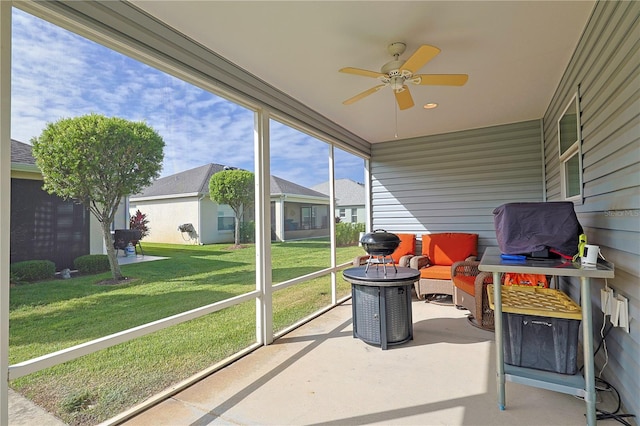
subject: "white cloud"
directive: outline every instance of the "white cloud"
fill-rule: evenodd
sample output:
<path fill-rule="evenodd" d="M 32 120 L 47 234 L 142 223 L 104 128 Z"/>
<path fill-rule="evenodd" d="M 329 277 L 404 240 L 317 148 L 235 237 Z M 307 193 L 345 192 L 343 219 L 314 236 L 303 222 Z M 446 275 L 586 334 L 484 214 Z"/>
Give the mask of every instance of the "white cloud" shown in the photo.
<path fill-rule="evenodd" d="M 162 176 L 168 175 L 209 163 L 223 164 L 253 170 L 254 166 L 253 139 L 253 112 L 144 64 L 18 10 L 14 8 L 13 17 L 12 95 L 12 138 L 26 143 L 39 135 L 47 123 L 66 117 L 95 113 L 146 122 L 162 136 L 166 144 Z M 311 186 L 328 180 L 328 145 L 292 128 L 273 122 L 271 138 L 271 173 L 304 186 Z M 361 180 L 362 160 L 346 154 L 345 160 L 336 161 L 337 165 L 346 165 L 345 172 L 352 167 L 361 167 L 354 174 L 353 180 Z"/>

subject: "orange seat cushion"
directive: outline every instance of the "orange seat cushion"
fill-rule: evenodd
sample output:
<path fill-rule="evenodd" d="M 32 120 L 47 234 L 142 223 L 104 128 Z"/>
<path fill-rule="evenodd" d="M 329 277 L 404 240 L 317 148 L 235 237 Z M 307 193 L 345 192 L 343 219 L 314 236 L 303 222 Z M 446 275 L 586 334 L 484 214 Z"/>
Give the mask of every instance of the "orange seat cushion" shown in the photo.
<path fill-rule="evenodd" d="M 434 266 L 429 266 L 420 270 L 420 277 L 427 279 L 436 279 L 451 280 L 451 267 L 443 265 L 432 265 Z"/>
<path fill-rule="evenodd" d="M 391 255 L 394 263 L 399 264 L 401 256 L 410 255 L 415 255 L 416 251 L 416 238 L 415 234 L 394 234 L 399 237 L 400 241 L 399 245 L 396 249 Z"/>
<path fill-rule="evenodd" d="M 443 265 L 450 266 L 455 262 L 464 260 L 471 256 L 477 256 L 478 234 L 456 233 L 440 233 L 438 234 L 422 234 L 422 254 L 429 257 L 431 263 L 435 265 Z"/>
<path fill-rule="evenodd" d="M 473 296 L 475 292 L 475 276 L 456 275 L 453 280 L 455 287 L 463 291 L 468 294 Z"/>

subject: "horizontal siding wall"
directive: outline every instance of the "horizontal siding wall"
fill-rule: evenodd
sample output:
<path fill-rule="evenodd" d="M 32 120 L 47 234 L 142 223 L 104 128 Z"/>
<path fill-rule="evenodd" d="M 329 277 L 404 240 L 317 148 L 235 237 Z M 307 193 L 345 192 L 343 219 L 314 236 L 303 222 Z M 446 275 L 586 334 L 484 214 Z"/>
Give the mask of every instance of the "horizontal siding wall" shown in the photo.
<path fill-rule="evenodd" d="M 444 232 L 466 232 L 479 234 L 479 250 L 481 254 L 487 246 L 497 246 L 492 213 L 495 207 L 508 202 L 543 201 L 541 120 L 525 122 L 426 137 L 374 144 L 372 148 L 371 174 L 372 178 L 371 190 L 373 229 L 383 228 L 388 231 L 422 234 Z"/>
<path fill-rule="evenodd" d="M 557 121 L 576 90 L 580 86 L 581 104 L 583 179 L 584 202 L 576 203 L 575 209 L 590 243 L 599 245 L 604 256 L 615 265 L 615 278 L 608 283 L 614 290 L 628 298 L 631 321 L 631 333 L 627 334 L 619 328 L 614 328 L 607 337 L 608 363 L 602 377 L 613 384 L 622 397 L 624 412 L 640 415 L 640 294 L 640 76 L 639 33 L 640 2 L 603 1 L 597 4 L 580 42 L 544 118 L 545 160 L 547 193 L 549 201 L 561 200 L 560 183 L 560 168 L 558 156 Z M 594 315 L 595 341 L 600 342 L 599 331 L 603 322 L 600 306 L 600 290 L 605 284 L 603 280 L 592 280 L 592 298 Z M 576 300 L 579 296 L 579 284 L 568 280 L 563 288 Z M 605 361 L 602 350 L 595 358 L 600 370 Z"/>

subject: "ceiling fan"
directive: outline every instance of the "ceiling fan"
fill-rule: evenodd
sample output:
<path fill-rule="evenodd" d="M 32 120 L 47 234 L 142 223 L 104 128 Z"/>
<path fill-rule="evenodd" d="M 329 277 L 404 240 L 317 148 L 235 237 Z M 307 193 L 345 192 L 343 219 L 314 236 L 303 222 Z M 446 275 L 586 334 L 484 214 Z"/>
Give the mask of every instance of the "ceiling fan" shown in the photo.
<path fill-rule="evenodd" d="M 414 103 L 408 88 L 407 83 L 418 85 L 436 85 L 463 86 L 468 80 L 468 74 L 415 74 L 419 69 L 441 52 L 439 48 L 428 45 L 422 45 L 405 61 L 398 58 L 406 50 L 406 44 L 401 42 L 394 42 L 388 46 L 388 51 L 395 59 L 384 64 L 379 72 L 350 67 L 342 68 L 340 72 L 379 79 L 382 83 L 344 101 L 343 105 L 349 105 L 385 87 L 389 86 L 393 89 L 399 109 L 403 110 L 413 107 Z"/>

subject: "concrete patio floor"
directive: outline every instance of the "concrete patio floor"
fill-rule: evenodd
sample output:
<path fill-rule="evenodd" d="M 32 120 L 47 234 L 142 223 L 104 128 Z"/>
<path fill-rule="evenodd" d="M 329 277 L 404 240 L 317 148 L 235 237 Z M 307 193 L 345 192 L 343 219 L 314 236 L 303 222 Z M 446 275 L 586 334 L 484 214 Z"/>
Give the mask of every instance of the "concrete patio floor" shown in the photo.
<path fill-rule="evenodd" d="M 466 319 L 467 311 L 413 300 L 414 340 L 383 350 L 352 337 L 351 305 L 349 301 L 281 338 L 271 345 L 263 347 L 126 422 L 128 426 L 146 425 L 343 425 L 382 424 L 406 425 L 585 425 L 585 403 L 573 396 L 512 383 L 506 383 L 507 410 L 501 412 L 497 406 L 495 371 L 495 346 L 492 333 L 472 327 Z"/>
<path fill-rule="evenodd" d="M 134 255 L 136 256 L 117 256 L 118 264 L 120 265 L 124 265 L 138 263 L 153 261 L 167 259 L 167 257 L 152 256 L 139 254 Z"/>

